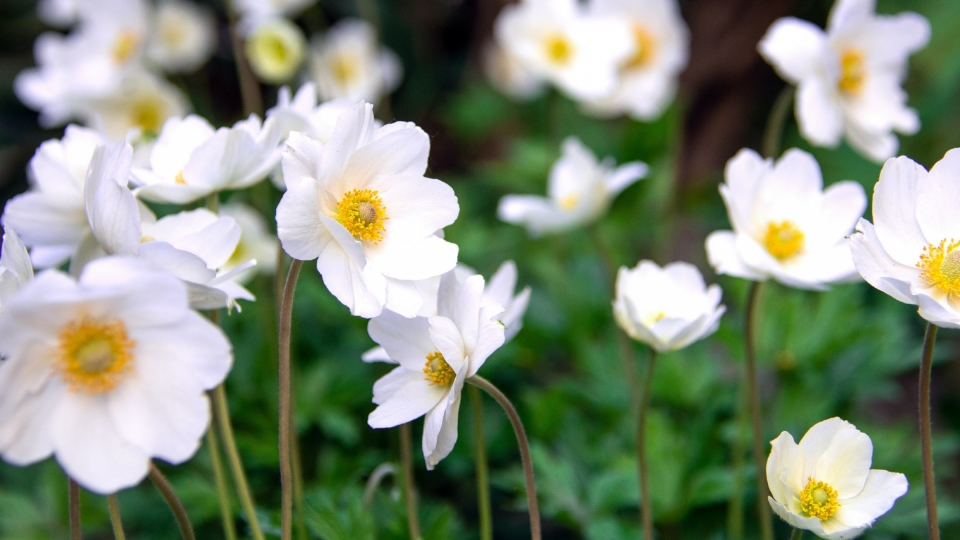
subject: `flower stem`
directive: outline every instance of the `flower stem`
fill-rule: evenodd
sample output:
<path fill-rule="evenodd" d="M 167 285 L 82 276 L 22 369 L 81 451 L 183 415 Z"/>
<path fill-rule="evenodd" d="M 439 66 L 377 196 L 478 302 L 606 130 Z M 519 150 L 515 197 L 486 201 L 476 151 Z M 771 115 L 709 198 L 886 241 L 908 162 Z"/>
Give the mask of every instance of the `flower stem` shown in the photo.
<path fill-rule="evenodd" d="M 516 410 L 506 396 L 490 382 L 477 374 L 466 381 L 485 391 L 499 403 L 507 415 L 511 423 L 518 441 L 525 477 L 532 540 L 541 540 L 541 529 L 539 508 L 537 498 L 533 466 L 528 442 L 522 422 Z"/>
<path fill-rule="evenodd" d="M 70 536 L 71 540 L 82 540 L 80 504 L 80 489 L 78 484 L 72 479 L 68 477 L 68 497 L 69 519 Z"/>
<path fill-rule="evenodd" d="M 787 85 L 781 92 L 776 99 L 773 106 L 765 128 L 762 144 L 762 152 L 765 158 L 774 158 L 778 154 L 781 142 L 783 129 L 794 95 L 794 87 Z"/>
<path fill-rule="evenodd" d="M 125 540 L 125 535 L 122 524 L 120 513 L 115 493 L 107 496 L 108 506 L 111 522 L 115 540 Z"/>
<path fill-rule="evenodd" d="M 754 321 L 760 289 L 762 282 L 752 282 L 748 295 L 744 324 L 744 343 L 746 366 L 746 380 L 748 399 L 752 425 L 752 448 L 756 471 L 757 509 L 760 522 L 761 533 L 763 540 L 773 540 L 773 526 L 771 512 L 767 501 L 768 493 L 765 471 L 762 424 L 758 391 L 758 385 L 754 344 Z"/>
<path fill-rule="evenodd" d="M 259 83 L 253 73 L 250 66 L 244 50 L 244 40 L 237 29 L 238 21 L 233 1 L 227 1 L 227 8 L 230 19 L 230 33 L 232 48 L 240 85 L 241 95 L 245 116 L 253 113 L 263 116 L 263 100 Z"/>
<path fill-rule="evenodd" d="M 731 449 L 732 459 L 733 479 L 731 489 L 730 503 L 728 509 L 728 539 L 733 540 L 743 540 L 743 493 L 744 469 L 743 465 L 744 455 L 744 428 L 747 423 L 746 389 L 742 388 L 737 397 L 737 407 L 734 421 L 736 431 Z"/>
<path fill-rule="evenodd" d="M 637 448 L 639 483 L 640 483 L 641 513 L 644 540 L 652 540 L 654 536 L 652 505 L 649 494 L 649 481 L 646 454 L 646 420 L 652 386 L 653 375 L 657 358 L 657 352 L 651 349 L 651 353 L 644 380 L 643 392 L 640 398 L 638 417 L 637 438 Z"/>
<path fill-rule="evenodd" d="M 291 451 L 292 425 L 290 358 L 293 302 L 296 285 L 303 261 L 294 259 L 290 267 L 283 290 L 279 326 L 279 348 L 278 369 L 279 391 L 279 453 L 281 484 L 281 540 L 290 540 L 292 535 L 292 517 L 293 503 Z"/>
<path fill-rule="evenodd" d="M 255 504 L 247 480 L 237 447 L 231 423 L 224 385 L 220 384 L 213 392 L 214 409 L 214 417 L 219 429 L 220 434 L 224 441 L 224 447 L 234 480 L 241 506 L 247 519 L 254 540 L 265 540 L 258 521 L 255 510 Z"/>
<path fill-rule="evenodd" d="M 363 497 L 363 506 L 365 510 L 370 510 L 375 492 L 384 478 L 392 474 L 396 474 L 396 468 L 394 464 L 388 462 L 380 465 L 374 469 L 369 478 L 365 487 Z"/>
<path fill-rule="evenodd" d="M 298 437 L 294 436 L 291 440 L 291 452 L 293 479 L 294 513 L 294 525 L 296 529 L 296 533 L 299 540 L 308 540 L 308 535 L 305 520 L 305 515 L 303 501 L 303 478 L 302 463 L 300 453 L 300 447 Z M 295 395 L 290 400 L 295 403 Z"/>
<path fill-rule="evenodd" d="M 804 529 L 794 528 L 791 534 L 790 539 L 791 540 L 801 540 L 802 537 L 804 533 Z"/>
<path fill-rule="evenodd" d="M 474 413 L 474 424 L 476 452 L 475 456 L 476 464 L 476 477 L 478 496 L 478 506 L 480 526 L 480 540 L 493 540 L 492 525 L 492 519 L 488 473 L 488 466 L 485 448 L 485 441 L 483 425 L 482 395 L 477 387 L 471 387 L 469 391 Z"/>
<path fill-rule="evenodd" d="M 411 422 L 399 425 L 402 474 L 402 478 L 404 493 L 404 499 L 408 521 L 408 529 L 411 540 L 419 540 L 422 538 L 421 534 L 415 486 L 413 471 L 412 444 L 412 435 Z"/>
<path fill-rule="evenodd" d="M 221 457 L 219 447 L 219 442 L 216 435 L 216 430 L 211 426 L 207 431 L 206 437 L 208 449 L 210 454 L 220 506 L 221 516 L 223 523 L 224 533 L 226 540 L 237 540 L 237 535 L 233 517 L 232 504 L 229 495 L 229 491 Z"/>
<path fill-rule="evenodd" d="M 169 482 L 152 461 L 151 461 L 149 471 L 149 477 L 168 504 L 179 526 L 182 537 L 186 540 L 196 540 L 194 532 L 188 516 L 185 509 L 175 493 Z"/>
<path fill-rule="evenodd" d="M 920 371 L 919 414 L 922 454 L 923 472 L 926 498 L 929 535 L 930 540 L 940 540 L 936 500 L 936 490 L 933 466 L 931 412 L 931 401 L 930 397 L 931 385 L 932 359 L 938 326 L 928 322 L 925 333 Z"/>

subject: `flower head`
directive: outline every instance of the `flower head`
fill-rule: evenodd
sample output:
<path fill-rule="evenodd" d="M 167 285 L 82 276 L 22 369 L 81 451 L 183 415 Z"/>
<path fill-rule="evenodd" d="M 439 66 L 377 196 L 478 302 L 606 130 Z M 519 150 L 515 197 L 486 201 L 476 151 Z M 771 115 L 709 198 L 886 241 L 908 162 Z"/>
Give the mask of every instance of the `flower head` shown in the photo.
<path fill-rule="evenodd" d="M 311 77 L 316 84 L 321 99 L 325 101 L 343 98 L 377 103 L 385 95 L 393 91 L 399 84 L 402 77 L 402 66 L 396 54 L 378 42 L 375 29 L 368 23 L 360 19 L 343 19 L 331 28 L 322 39 L 315 40 L 311 47 L 310 71 Z"/>
<path fill-rule="evenodd" d="M 206 61 L 213 52 L 216 45 L 216 28 L 213 16 L 209 9 L 203 9 L 195 4 L 176 0 L 163 0 L 158 4 L 153 23 L 153 31 L 147 44 L 146 57 L 166 71 L 177 72 L 189 72 L 194 70 Z"/>
<path fill-rule="evenodd" d="M 276 118 L 285 139 L 293 131 L 300 132 L 319 142 L 324 143 L 328 142 L 332 136 L 340 114 L 354 108 L 359 101 L 345 98 L 328 101 L 318 105 L 316 85 L 312 81 L 302 85 L 291 98 L 290 88 L 286 86 L 280 88 L 276 106 L 267 111 L 268 118 Z"/>
<path fill-rule="evenodd" d="M 142 136 L 151 139 L 157 136 L 167 119 L 181 116 L 189 111 L 189 104 L 187 99 L 179 89 L 162 78 L 146 70 L 137 68 L 131 70 L 122 77 L 113 91 L 90 101 L 84 112 L 80 115 L 87 125 L 95 127 L 112 140 L 131 139 Z"/>
<path fill-rule="evenodd" d="M 515 100 L 524 101 L 532 99 L 542 94 L 545 87 L 543 79 L 526 67 L 524 63 L 514 56 L 511 51 L 495 42 L 491 42 L 486 45 L 483 51 L 482 64 L 486 77 L 496 89 Z"/>
<path fill-rule="evenodd" d="M 285 83 L 295 75 L 303 61 L 306 48 L 306 41 L 301 30 L 294 24 L 283 17 L 263 21 L 256 25 L 246 40 L 246 53 L 252 70 L 260 80 L 273 84 Z"/>

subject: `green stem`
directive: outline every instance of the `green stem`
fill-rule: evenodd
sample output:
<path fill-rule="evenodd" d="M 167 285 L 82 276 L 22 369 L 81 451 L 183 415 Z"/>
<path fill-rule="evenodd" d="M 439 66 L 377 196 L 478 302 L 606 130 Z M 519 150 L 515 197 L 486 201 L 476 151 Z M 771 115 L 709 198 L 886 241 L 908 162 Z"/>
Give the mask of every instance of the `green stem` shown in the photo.
<path fill-rule="evenodd" d="M 930 540 L 940 540 L 936 500 L 936 490 L 933 466 L 932 444 L 931 403 L 930 395 L 931 389 L 932 360 L 938 326 L 928 322 L 925 333 L 920 371 L 919 414 L 922 454 L 923 471 L 927 510 L 928 527 Z"/>
<path fill-rule="evenodd" d="M 731 488 L 731 493 L 728 511 L 728 537 L 732 540 L 743 540 L 743 497 L 744 469 L 743 465 L 744 453 L 745 426 L 749 423 L 747 418 L 746 391 L 742 387 L 737 397 L 736 415 L 734 420 L 736 431 L 731 449 L 732 457 L 733 480 Z"/>
<path fill-rule="evenodd" d="M 402 478 L 404 493 L 404 499 L 408 521 L 408 529 L 411 540 L 418 540 L 422 538 L 420 527 L 417 500 L 414 477 L 412 451 L 412 430 L 411 423 L 406 423 L 399 426 L 402 474 Z"/>
<path fill-rule="evenodd" d="M 115 494 L 107 495 L 108 507 L 115 540 L 125 540 L 125 535 L 122 524 L 119 508 Z"/>
<path fill-rule="evenodd" d="M 782 137 L 782 133 L 785 123 L 794 95 L 794 88 L 788 85 L 781 92 L 776 99 L 769 115 L 762 142 L 762 152 L 765 158 L 775 158 L 779 151 Z"/>
<path fill-rule="evenodd" d="M 219 448 L 219 442 L 217 438 L 216 431 L 212 425 L 207 431 L 206 438 L 212 466 L 214 474 L 224 531 L 226 540 L 237 540 L 237 535 L 233 516 L 232 505 L 229 495 L 229 490 Z"/>
<path fill-rule="evenodd" d="M 296 285 L 303 261 L 294 259 L 290 267 L 284 287 L 282 298 L 279 326 L 279 347 L 278 370 L 279 394 L 279 453 L 281 484 L 281 540 L 290 540 L 292 535 L 292 519 L 293 503 L 291 449 L 292 423 L 290 359 L 293 303 Z"/>
<path fill-rule="evenodd" d="M 291 440 L 293 483 L 294 509 L 294 526 L 299 540 L 308 540 L 308 535 L 305 520 L 305 514 L 303 500 L 303 474 L 299 440 L 298 436 L 294 435 Z M 291 401 L 295 403 L 295 397 L 291 396 Z"/>
<path fill-rule="evenodd" d="M 262 94 L 259 83 L 253 73 L 248 61 L 244 48 L 244 41 L 237 29 L 237 16 L 232 2 L 228 1 L 227 9 L 230 20 L 229 26 L 233 55 L 237 69 L 244 111 L 244 115 L 247 116 L 253 113 L 262 117 L 264 111 Z"/>
<path fill-rule="evenodd" d="M 229 415 L 229 410 L 224 385 L 220 384 L 212 393 L 214 404 L 213 408 L 215 421 L 219 429 L 220 435 L 224 442 L 224 448 L 236 487 L 241 506 L 249 525 L 251 534 L 255 540 L 265 540 L 256 515 L 254 499 L 250 490 L 236 443 Z"/>
<path fill-rule="evenodd" d="M 206 199 L 206 206 L 208 210 L 217 215 L 219 211 L 219 192 L 213 192 L 208 195 Z"/>
<path fill-rule="evenodd" d="M 791 540 L 801 540 L 802 537 L 804 533 L 803 529 L 794 528 L 791 534 L 790 539 Z"/>
<path fill-rule="evenodd" d="M 467 382 L 485 391 L 499 403 L 507 415 L 514 430 L 517 439 L 524 471 L 532 540 L 541 540 L 541 526 L 539 509 L 535 484 L 534 471 L 528 442 L 522 422 L 516 410 L 506 396 L 490 382 L 478 375 L 473 375 Z"/>
<path fill-rule="evenodd" d="M 478 388 L 470 387 L 469 391 L 474 413 L 476 475 L 479 517 L 480 523 L 480 540 L 493 540 L 492 519 L 488 473 L 488 466 L 485 448 L 485 442 L 483 420 L 482 396 Z"/>
<path fill-rule="evenodd" d="M 68 497 L 69 519 L 70 536 L 71 540 L 82 540 L 81 516 L 80 509 L 80 489 L 78 484 L 68 477 Z"/>
<path fill-rule="evenodd" d="M 748 295 L 744 324 L 744 342 L 746 366 L 746 380 L 748 399 L 752 425 L 752 446 L 754 462 L 756 471 L 757 509 L 760 522 L 762 540 L 773 540 L 773 526 L 771 513 L 767 499 L 768 491 L 765 473 L 765 467 L 762 423 L 759 399 L 754 342 L 754 321 L 760 289 L 762 282 L 752 282 Z"/>
<path fill-rule="evenodd" d="M 388 462 L 380 465 L 374 469 L 369 478 L 365 487 L 363 497 L 363 505 L 364 509 L 369 510 L 372 504 L 374 495 L 377 489 L 384 478 L 392 474 L 396 474 L 396 468 L 393 463 Z"/>
<path fill-rule="evenodd" d="M 168 504 L 178 524 L 182 536 L 184 540 L 196 540 L 194 532 L 188 516 L 185 509 L 175 493 L 169 482 L 159 470 L 154 463 L 150 462 L 149 477 Z"/>
<path fill-rule="evenodd" d="M 651 355 L 644 379 L 643 392 L 640 399 L 638 416 L 637 441 L 638 473 L 639 475 L 643 540 L 653 540 L 654 536 L 652 505 L 649 494 L 649 480 L 646 453 L 646 423 L 647 411 L 651 398 L 652 383 L 657 356 L 657 352 L 651 348 Z"/>

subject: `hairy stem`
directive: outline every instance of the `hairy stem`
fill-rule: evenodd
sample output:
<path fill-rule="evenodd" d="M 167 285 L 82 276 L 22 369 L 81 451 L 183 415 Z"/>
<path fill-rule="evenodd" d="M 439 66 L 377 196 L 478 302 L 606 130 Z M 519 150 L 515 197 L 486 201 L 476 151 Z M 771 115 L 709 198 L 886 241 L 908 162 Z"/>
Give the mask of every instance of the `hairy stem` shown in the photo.
<path fill-rule="evenodd" d="M 149 471 L 149 477 L 168 504 L 179 526 L 182 537 L 186 540 L 196 540 L 193 529 L 186 511 L 169 482 L 156 466 L 151 461 Z"/>
<path fill-rule="evenodd" d="M 794 88 L 788 85 L 781 92 L 776 99 L 769 115 L 762 142 L 762 152 L 764 157 L 775 158 L 779 151 L 782 137 L 782 133 L 785 123 L 794 95 Z"/>
<path fill-rule="evenodd" d="M 418 540 L 422 538 L 421 534 L 413 469 L 412 444 L 412 430 L 411 423 L 406 423 L 399 426 L 402 474 L 402 478 L 404 494 L 404 499 L 408 521 L 408 529 L 411 540 Z"/>
<path fill-rule="evenodd" d="M 744 343 L 746 366 L 746 381 L 748 398 L 752 427 L 752 446 L 754 463 L 756 471 L 757 507 L 760 524 L 762 540 L 773 540 L 773 526 L 771 512 L 767 499 L 768 491 L 765 473 L 765 467 L 762 423 L 758 390 L 758 383 L 754 344 L 754 320 L 761 286 L 761 282 L 752 282 L 748 295 L 744 324 Z"/>
<path fill-rule="evenodd" d="M 483 423 L 482 395 L 477 387 L 472 386 L 469 390 L 471 402 L 474 412 L 475 452 L 478 507 L 480 526 L 480 540 L 493 540 L 491 506 L 488 473 L 488 466 L 485 448 L 485 441 Z"/>
<path fill-rule="evenodd" d="M 108 506 L 110 518 L 115 540 L 125 540 L 125 535 L 122 524 L 119 508 L 115 494 L 107 495 Z"/>
<path fill-rule="evenodd" d="M 647 411 L 651 399 L 650 397 L 655 366 L 657 358 L 657 352 L 651 349 L 651 353 L 644 380 L 643 392 L 640 398 L 637 431 L 637 450 L 641 505 L 641 514 L 644 540 L 652 540 L 654 536 L 652 505 L 649 494 L 649 480 L 646 453 L 646 423 Z"/>
<path fill-rule="evenodd" d="M 290 267 L 284 287 L 282 299 L 279 326 L 279 348 L 278 369 L 279 391 L 279 453 L 281 484 L 281 540 L 290 540 L 292 535 L 292 521 L 293 501 L 291 451 L 292 425 L 290 358 L 293 302 L 296 285 L 303 261 L 294 259 Z"/>
<path fill-rule="evenodd" d="M 305 518 L 303 499 L 303 475 L 299 441 L 297 435 L 291 438 L 291 454 L 293 478 L 294 514 L 294 526 L 299 540 L 308 540 L 308 535 Z M 292 395 L 291 400 L 295 404 L 295 396 Z"/>
<path fill-rule="evenodd" d="M 214 404 L 214 417 L 224 444 L 225 451 L 237 491 L 241 506 L 250 528 L 254 540 L 265 540 L 262 532 L 256 515 L 254 499 L 250 490 L 236 443 L 229 415 L 229 411 L 225 389 L 222 383 L 212 393 Z"/>
<path fill-rule="evenodd" d="M 208 449 L 210 454 L 212 467 L 214 474 L 224 531 L 226 540 L 237 540 L 237 536 L 232 509 L 232 502 L 229 495 L 229 490 L 220 452 L 219 445 L 215 429 L 211 426 L 207 431 L 206 436 Z"/>
<path fill-rule="evenodd" d="M 82 540 L 81 518 L 80 507 L 80 489 L 78 484 L 73 480 L 68 477 L 68 497 L 69 519 L 70 536 L 71 540 Z"/>
<path fill-rule="evenodd" d="M 925 493 L 926 497 L 929 540 L 940 540 L 940 535 L 936 502 L 936 491 L 932 450 L 931 401 L 930 397 L 931 387 L 932 359 L 938 326 L 928 322 L 925 332 L 919 382 L 919 418 L 921 437 L 922 459 Z"/>

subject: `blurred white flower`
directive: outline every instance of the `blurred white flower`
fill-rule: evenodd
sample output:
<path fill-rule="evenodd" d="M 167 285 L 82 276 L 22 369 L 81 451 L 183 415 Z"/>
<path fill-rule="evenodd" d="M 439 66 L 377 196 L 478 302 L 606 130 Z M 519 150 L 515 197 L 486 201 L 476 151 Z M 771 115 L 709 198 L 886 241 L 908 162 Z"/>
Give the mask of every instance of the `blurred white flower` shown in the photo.
<path fill-rule="evenodd" d="M 546 234 L 564 231 L 596 220 L 607 211 L 613 199 L 628 186 L 647 175 L 648 166 L 640 162 L 631 162 L 616 168 L 611 157 L 599 162 L 595 155 L 575 137 L 570 137 L 563 142 L 563 155 L 552 167 L 547 187 L 548 197 L 529 195 L 508 195 L 502 198 L 498 207 L 498 218 L 509 223 L 525 226 L 531 236 L 536 237 Z"/>
<path fill-rule="evenodd" d="M 700 272 L 695 266 L 682 262 L 674 262 L 661 268 L 652 261 L 643 260 L 633 269 L 622 267 L 618 270 L 613 310 L 617 323 L 631 337 L 648 345 L 659 353 L 683 348 L 714 333 L 719 325 L 719 320 L 726 308 L 720 304 L 722 292 L 717 284 L 707 287 Z"/>
<path fill-rule="evenodd" d="M 318 0 L 234 0 L 229 4 L 242 16 L 241 24 L 246 27 L 251 27 L 264 20 L 282 17 L 292 18 L 311 5 L 315 4 Z"/>
<path fill-rule="evenodd" d="M 343 19 L 331 28 L 321 39 L 314 39 L 311 45 L 310 66 L 310 76 L 317 86 L 321 100 L 325 101 L 342 98 L 378 103 L 383 96 L 391 92 L 398 86 L 402 76 L 402 66 L 397 55 L 379 43 L 374 27 L 362 19 Z"/>
<path fill-rule="evenodd" d="M 677 0 L 589 0 L 590 13 L 596 16 L 626 20 L 630 25 L 634 42 L 634 54 L 621 66 L 619 84 L 612 94 L 585 103 L 588 110 L 599 114 L 612 115 L 624 113 L 641 120 L 653 120 L 661 116 L 672 101 L 676 93 L 678 75 L 686 67 L 689 50 L 689 32 L 680 14 Z"/>
<path fill-rule="evenodd" d="M 905 475 L 871 468 L 873 448 L 870 438 L 848 422 L 836 417 L 821 422 L 810 428 L 798 445 L 787 431 L 771 442 L 772 448 L 766 467 L 766 476 L 771 495 L 768 499 L 773 510 L 793 527 L 810 531 L 822 538 L 830 540 L 847 540 L 859 535 L 879 517 L 891 509 L 896 499 L 907 493 L 908 485 Z"/>
<path fill-rule="evenodd" d="M 262 81 L 272 84 L 281 84 L 291 79 L 297 72 L 303 62 L 306 50 L 306 40 L 301 30 L 294 24 L 285 18 L 277 18 L 262 21 L 255 26 L 246 38 L 245 49 L 252 71 Z"/>
<path fill-rule="evenodd" d="M 892 16 L 875 14 L 875 0 L 837 0 L 830 13 L 826 32 L 809 22 L 790 17 L 776 20 L 758 46 L 759 51 L 784 79 L 797 86 L 795 109 L 801 133 L 812 144 L 835 147 L 844 134 L 854 148 L 875 161 L 881 161 L 896 154 L 899 143 L 892 131 L 912 135 L 921 127 L 915 110 L 906 107 L 907 95 L 900 86 L 907 72 L 907 60 L 910 54 L 924 47 L 930 39 L 930 23 L 919 14 L 907 12 Z"/>
<path fill-rule="evenodd" d="M 763 159 L 753 150 L 743 149 L 726 164 L 725 183 L 719 187 L 734 231 L 716 231 L 710 234 L 706 242 L 708 259 L 717 272 L 757 281 L 772 278 L 791 287 L 821 290 L 829 283 L 848 280 L 858 277 L 845 239 L 863 213 L 867 202 L 863 188 L 857 182 L 843 181 L 835 183 L 824 190 L 820 167 L 812 155 L 797 149 L 790 149 L 774 164 L 772 159 Z"/>
<path fill-rule="evenodd" d="M 486 77 L 496 89 L 511 98 L 517 100 L 524 101 L 532 99 L 543 93 L 545 85 L 544 80 L 529 69 L 507 49 L 494 42 L 489 42 L 483 50 L 482 65 Z"/>
<path fill-rule="evenodd" d="M 69 26 L 76 22 L 78 14 L 78 2 L 81 0 L 39 0 L 37 3 L 37 13 L 40 19 L 49 25 L 62 28 Z"/>
<path fill-rule="evenodd" d="M 340 114 L 355 107 L 359 100 L 343 99 L 337 99 L 317 105 L 317 91 L 314 83 L 309 82 L 302 85 L 292 98 L 290 94 L 290 88 L 286 86 L 279 89 L 277 105 L 267 111 L 267 118 L 275 118 L 285 139 L 291 131 L 300 132 L 322 143 L 328 142 L 332 136 L 337 120 Z"/>
<path fill-rule="evenodd" d="M 498 44 L 519 61 L 534 75 L 549 80 L 576 100 L 597 99 L 609 95 L 616 89 L 619 69 L 634 53 L 634 42 L 628 22 L 623 18 L 589 16 L 578 0 L 523 0 L 519 3 L 505 6 L 495 22 L 495 33 Z"/>
<path fill-rule="evenodd" d="M 152 32 L 146 47 L 146 57 L 165 71 L 174 72 L 192 72 L 207 61 L 216 48 L 216 22 L 212 13 L 208 7 L 178 0 L 160 0 L 152 21 Z"/>
<path fill-rule="evenodd" d="M 369 415 L 368 424 L 374 428 L 387 428 L 406 423 L 425 415 L 422 449 L 429 470 L 450 453 L 456 442 L 461 390 L 466 379 L 475 375 L 485 361 L 504 341 L 504 326 L 497 320 L 502 306 L 483 303 L 484 279 L 478 275 L 471 276 L 462 282 L 450 271 L 442 279 L 438 296 L 438 312 L 436 316 L 407 318 L 386 310 L 368 324 L 369 335 L 400 365 L 375 383 L 373 402 L 379 406 Z"/>
<path fill-rule="evenodd" d="M 232 364 L 232 348 L 221 330 L 188 308 L 186 290 L 179 280 L 128 258 L 107 258 L 88 264 L 78 282 L 58 271 L 43 272 L 6 302 L 0 322 L 0 351 L 5 359 L 0 365 L 0 453 L 7 462 L 22 466 L 42 460 L 53 454 L 70 477 L 92 492 L 107 494 L 136 485 L 145 477 L 152 457 L 177 465 L 193 456 L 208 425 L 210 407 L 205 391 L 223 382 Z"/>
<path fill-rule="evenodd" d="M 122 77 L 115 89 L 109 93 L 90 101 L 79 114 L 88 126 L 96 128 L 112 140 L 131 139 L 155 137 L 160 131 L 166 120 L 186 114 L 190 108 L 187 97 L 176 87 L 161 77 L 143 69 L 132 69 Z"/>
<path fill-rule="evenodd" d="M 224 271 L 230 270 L 245 264 L 252 259 L 257 261 L 255 270 L 245 271 L 234 279 L 239 282 L 249 281 L 256 273 L 272 275 L 276 270 L 277 252 L 279 248 L 279 242 L 275 235 L 268 230 L 266 219 L 259 212 L 247 205 L 239 203 L 230 203 L 222 206 L 220 210 L 221 215 L 233 218 L 239 226 L 241 231 L 240 237 L 235 249 L 226 262 L 218 267 Z"/>
<path fill-rule="evenodd" d="M 0 315 L 4 304 L 11 296 L 33 279 L 34 275 L 33 268 L 26 248 L 15 231 L 12 227 L 5 227 L 2 244 L 0 248 Z"/>
<path fill-rule="evenodd" d="M 317 259 L 317 267 L 328 289 L 356 316 L 375 317 L 385 308 L 410 317 L 418 313 L 423 302 L 414 282 L 441 274 L 455 267 L 458 248 L 433 233 L 454 222 L 459 212 L 458 201 L 451 188 L 441 181 L 425 177 L 430 145 L 428 135 L 412 123 L 398 122 L 376 128 L 371 104 L 362 103 L 340 115 L 332 138 L 325 145 L 295 132 L 291 134 L 282 158 L 283 174 L 287 189 L 277 208 L 278 235 L 284 249 L 291 257 L 301 260 Z"/>

